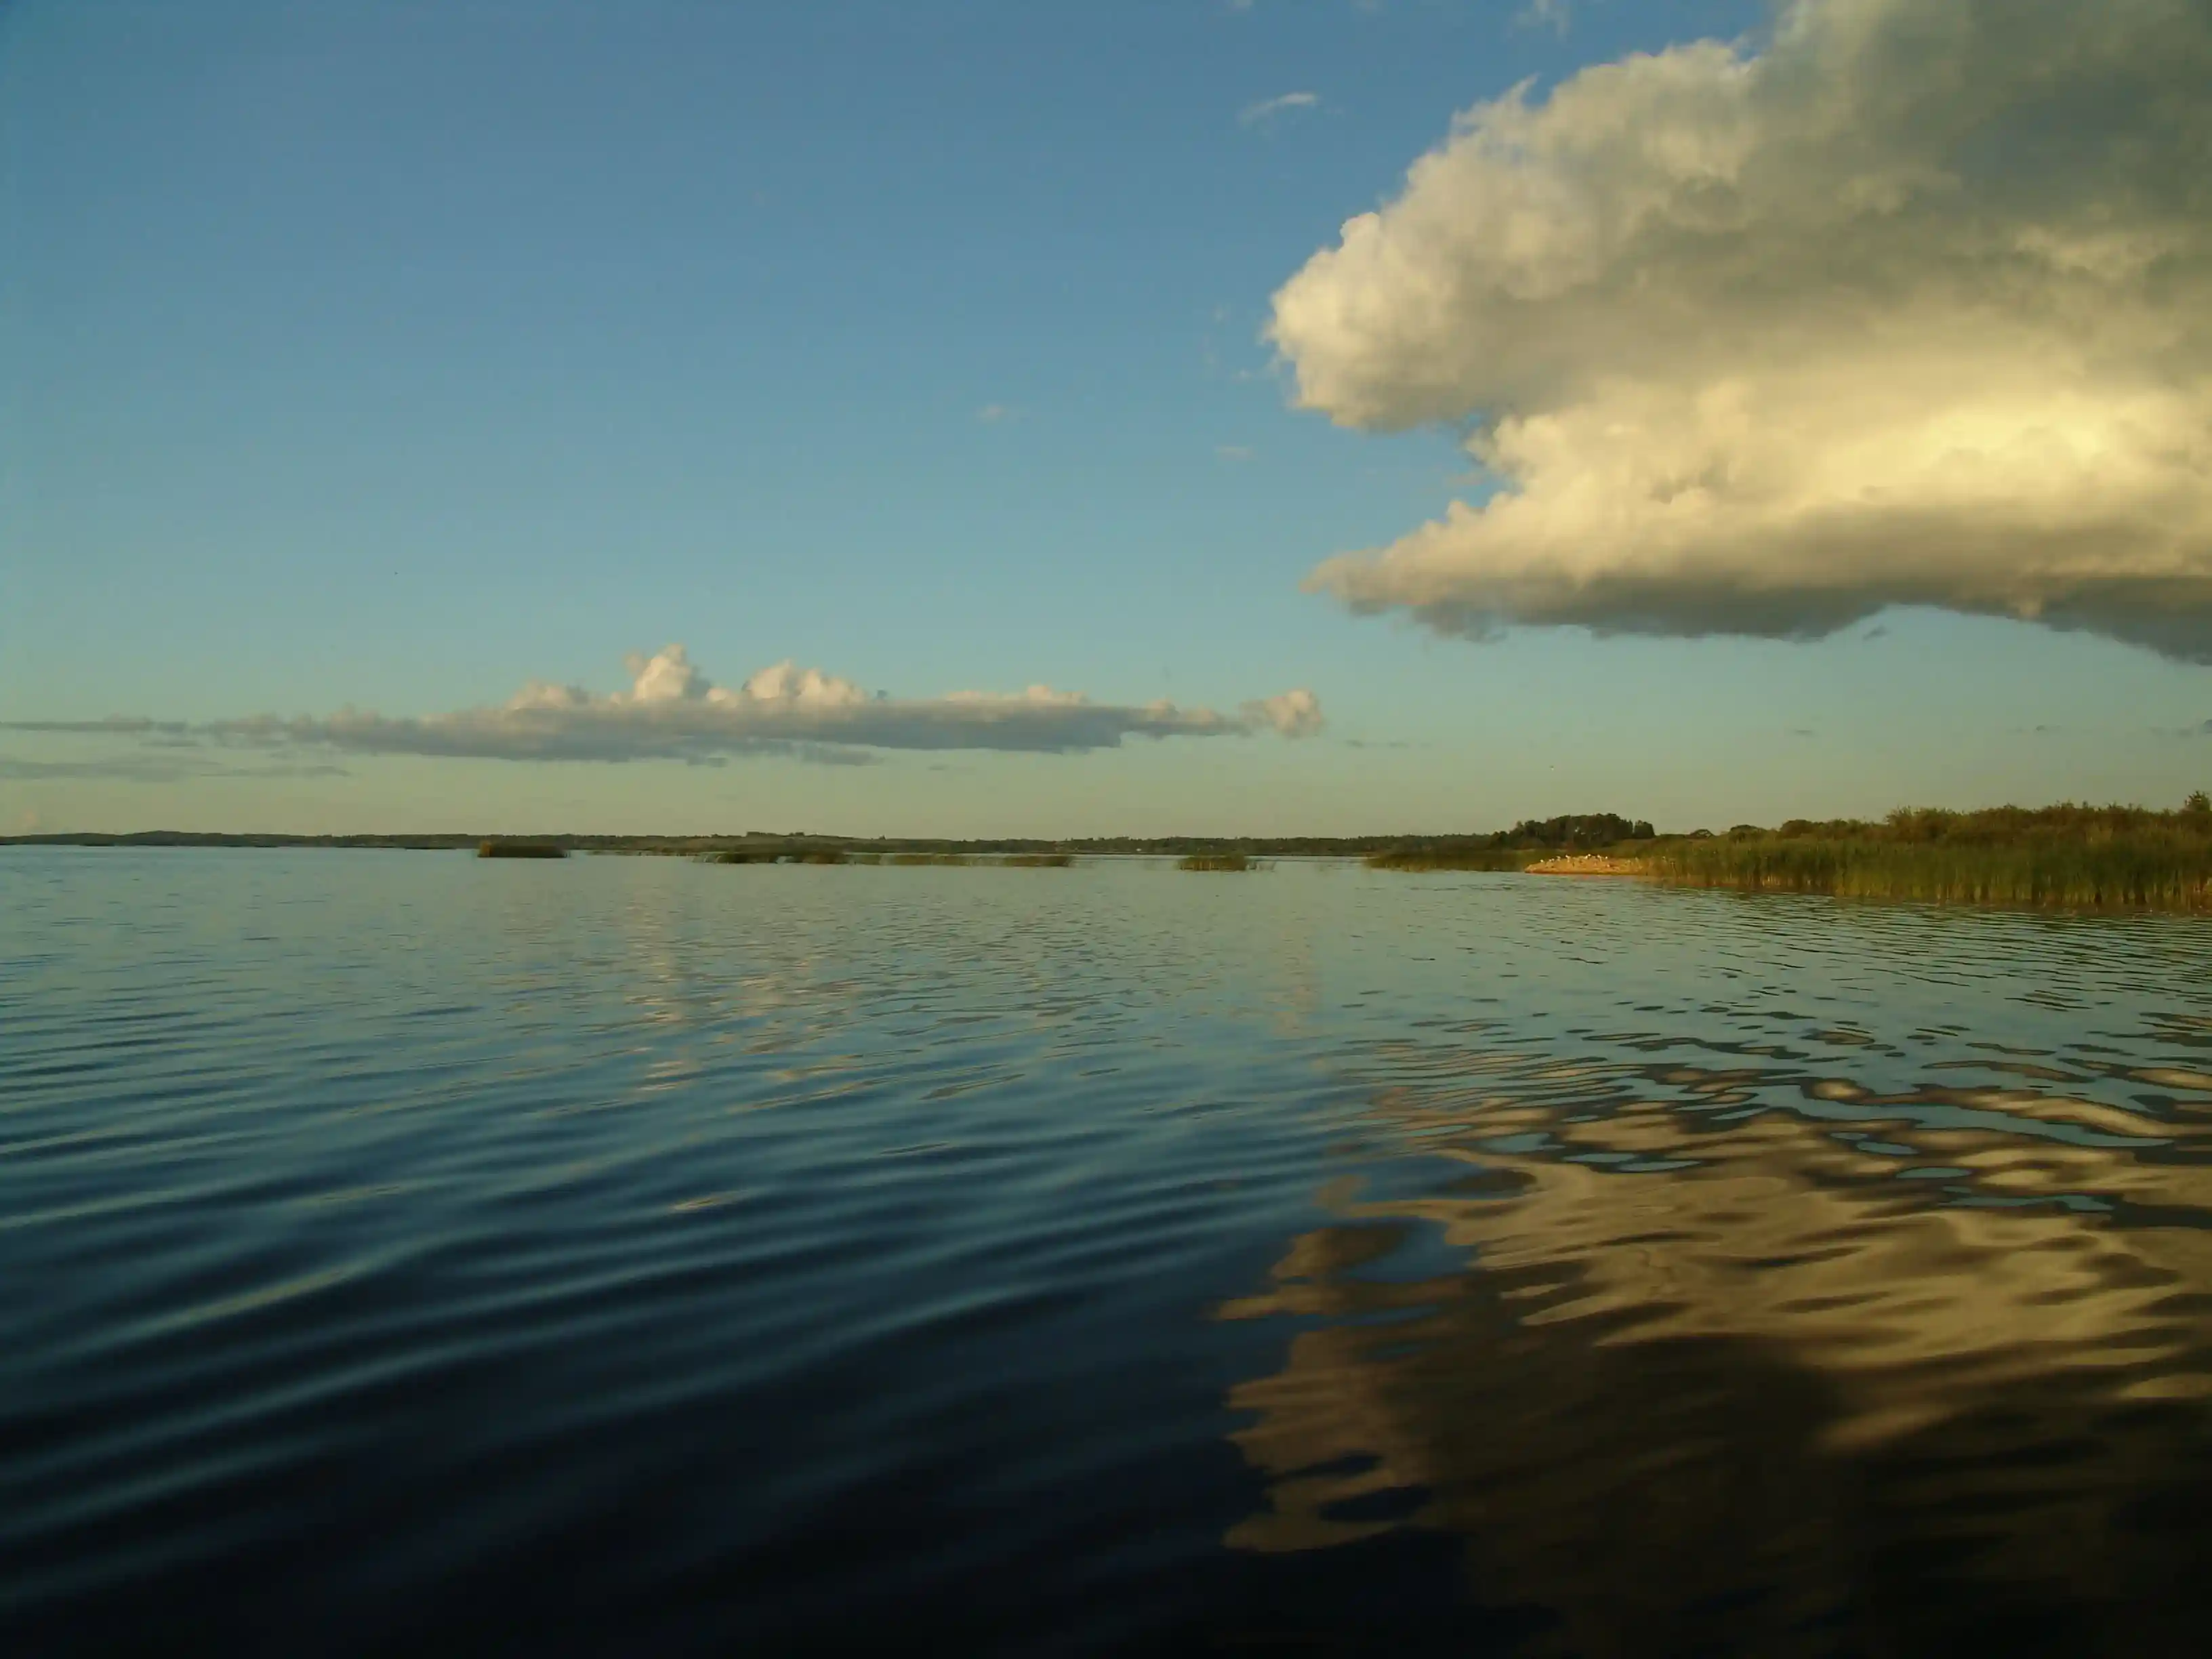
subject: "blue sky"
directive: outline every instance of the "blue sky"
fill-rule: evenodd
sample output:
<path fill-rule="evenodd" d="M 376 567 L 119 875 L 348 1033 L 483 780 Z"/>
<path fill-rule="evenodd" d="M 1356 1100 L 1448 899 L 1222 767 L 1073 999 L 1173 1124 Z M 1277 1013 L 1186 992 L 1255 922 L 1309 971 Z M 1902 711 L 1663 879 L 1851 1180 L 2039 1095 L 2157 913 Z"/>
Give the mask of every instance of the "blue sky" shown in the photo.
<path fill-rule="evenodd" d="M 1586 66 L 1760 26 L 1755 5 L 1591 2 L 1544 15 L 1472 0 L 1133 0 L 1111 6 L 831 0 L 812 4 L 29 3 L 0 20 L 0 721 L 70 724 L 123 714 L 195 727 L 153 749 L 86 732 L 0 731 L 0 828 L 830 830 L 861 833 L 1319 832 L 1488 828 L 1530 813 L 1619 809 L 1677 827 L 1941 802 L 2123 797 L 2167 803 L 2212 776 L 2212 673 L 2115 639 L 1929 606 L 1872 614 L 1825 639 L 1595 635 L 1572 620 L 1467 640 L 1392 591 L 1366 616 L 1301 584 L 1332 556 L 1380 548 L 1493 489 L 1460 444 L 1483 411 L 1411 422 L 1294 405 L 1334 345 L 1265 340 L 1275 293 L 1450 135 L 1454 114 L 1535 76 L 1534 99 Z M 904 702 L 1044 684 L 1130 710 L 1164 698 L 1251 727 L 1048 754 L 956 747 L 760 750 L 634 760 L 458 758 L 311 741 L 244 748 L 220 723 L 364 708 L 403 722 L 502 705 L 528 680 L 621 692 L 624 656 L 678 642 L 721 684 L 789 659 Z M 1293 740 L 1236 710 L 1296 686 L 1318 696 L 1327 728 Z"/>

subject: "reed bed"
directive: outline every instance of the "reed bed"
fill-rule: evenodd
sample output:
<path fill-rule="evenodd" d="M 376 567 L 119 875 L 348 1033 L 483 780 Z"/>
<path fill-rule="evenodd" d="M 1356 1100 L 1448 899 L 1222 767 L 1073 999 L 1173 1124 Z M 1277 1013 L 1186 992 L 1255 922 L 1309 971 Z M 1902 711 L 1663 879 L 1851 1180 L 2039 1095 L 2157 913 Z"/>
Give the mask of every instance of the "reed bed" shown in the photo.
<path fill-rule="evenodd" d="M 477 854 L 480 859 L 563 859 L 569 855 L 565 848 L 555 842 L 494 839 L 485 839 L 479 843 Z"/>
<path fill-rule="evenodd" d="M 1182 871 L 1215 872 L 1248 872 L 1258 867 L 1255 860 L 1248 855 L 1241 853 L 1194 854 L 1180 858 L 1176 867 Z"/>
<path fill-rule="evenodd" d="M 1075 862 L 1072 855 L 1063 853 L 1022 854 L 995 857 L 951 852 L 896 852 L 854 851 L 841 848 L 771 845 L 715 850 L 699 855 L 702 861 L 712 864 L 740 865 L 804 864 L 808 865 L 921 867 L 990 866 L 994 867 L 1067 868 Z"/>
<path fill-rule="evenodd" d="M 854 855 L 839 848 L 772 848 L 726 849 L 705 854 L 702 862 L 723 865 L 769 865 L 781 863 L 811 865 L 840 866 L 857 861 Z"/>
<path fill-rule="evenodd" d="M 2006 842 L 1762 836 L 1665 842 L 1645 854 L 1650 872 L 1662 880 L 1693 886 L 2087 910 L 2212 911 L 2212 840 L 2154 830 L 2088 838 L 2045 835 Z"/>

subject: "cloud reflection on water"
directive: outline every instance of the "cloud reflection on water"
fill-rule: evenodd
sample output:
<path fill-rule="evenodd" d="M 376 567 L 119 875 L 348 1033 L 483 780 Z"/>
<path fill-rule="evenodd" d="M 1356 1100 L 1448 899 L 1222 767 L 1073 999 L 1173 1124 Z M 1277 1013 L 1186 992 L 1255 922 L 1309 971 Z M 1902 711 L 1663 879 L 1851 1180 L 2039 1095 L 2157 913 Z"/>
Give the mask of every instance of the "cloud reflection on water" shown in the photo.
<path fill-rule="evenodd" d="M 1575 1061 L 1478 1036 L 1471 1042 L 1399 1045 L 1375 1057 L 1371 1115 L 1380 1130 L 1437 1159 L 1416 1190 L 1338 1194 L 1339 1221 L 1293 1239 L 1265 1290 L 1221 1307 L 1222 1318 L 1295 1321 L 1281 1370 L 1236 1387 L 1228 1403 L 1250 1420 L 1232 1437 L 1267 1484 L 1267 1505 L 1231 1532 L 1232 1547 L 1273 1554 L 1334 1547 L 1408 1527 L 1462 1536 L 1474 1595 L 1491 1605 L 1538 1605 L 1558 1620 L 1539 1650 L 1582 1653 L 1918 1651 L 2079 1638 L 2091 1650 L 2177 1651 L 2212 1604 L 2205 1538 L 2186 1516 L 2212 1469 L 2202 1401 L 2212 1392 L 2212 1081 L 2197 1064 L 2096 1066 L 2078 1054 L 1992 1060 L 1993 1085 L 1942 1081 L 1884 1092 L 1788 1063 L 1736 1067 Z M 2191 1016 L 2172 1016 L 2165 1036 L 2202 1043 Z M 2100 1099 L 2147 1084 L 2174 1093 Z"/>

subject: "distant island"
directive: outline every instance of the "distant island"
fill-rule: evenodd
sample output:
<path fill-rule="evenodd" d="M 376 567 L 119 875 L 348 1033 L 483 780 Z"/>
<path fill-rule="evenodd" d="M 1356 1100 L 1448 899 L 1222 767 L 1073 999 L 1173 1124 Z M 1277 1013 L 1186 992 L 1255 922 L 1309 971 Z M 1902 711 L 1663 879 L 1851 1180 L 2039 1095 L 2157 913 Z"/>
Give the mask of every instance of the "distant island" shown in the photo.
<path fill-rule="evenodd" d="M 1903 807 L 1880 820 L 1789 820 L 1774 828 L 1740 823 L 1724 830 L 1661 835 L 1650 823 L 1607 812 L 1524 820 L 1508 830 L 1479 834 L 1209 837 L 1197 836 L 956 839 L 837 836 L 802 832 L 680 836 L 557 834 L 486 837 L 480 833 L 317 836 L 168 831 L 52 833 L 0 837 L 0 846 L 470 850 L 489 857 L 549 858 L 574 854 L 688 857 L 723 865 L 802 864 L 1066 867 L 1079 858 L 1175 857 L 1186 870 L 1245 870 L 1268 858 L 1340 858 L 1397 872 L 1480 872 L 1622 875 L 1687 886 L 2101 911 L 2148 910 L 2212 912 L 2212 799 L 2200 790 L 2174 811 L 2127 805 L 2009 806 L 1967 811 Z"/>

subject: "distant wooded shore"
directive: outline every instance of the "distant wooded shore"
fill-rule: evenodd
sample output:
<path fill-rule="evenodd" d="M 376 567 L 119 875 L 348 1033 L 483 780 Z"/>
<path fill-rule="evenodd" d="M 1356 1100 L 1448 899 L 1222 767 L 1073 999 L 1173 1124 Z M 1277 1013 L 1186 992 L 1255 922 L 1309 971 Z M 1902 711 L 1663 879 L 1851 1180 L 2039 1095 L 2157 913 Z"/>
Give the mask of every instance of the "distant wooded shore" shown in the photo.
<path fill-rule="evenodd" d="M 438 851 L 479 849 L 486 842 L 558 847 L 569 852 L 685 856 L 738 854 L 742 861 L 768 862 L 813 851 L 842 850 L 850 854 L 959 855 L 1036 854 L 1289 857 L 1304 856 L 1364 859 L 1378 854 L 1410 851 L 1473 852 L 1507 846 L 1571 851 L 1655 835 L 1651 824 L 1605 813 L 1526 821 L 1508 831 L 1441 835 L 1404 833 L 1349 836 L 1193 836 L 950 839 L 920 837 L 857 837 L 799 831 L 686 836 L 607 835 L 563 832 L 301 835 L 150 830 L 125 833 L 54 832 L 0 837 L 0 845 L 386 849 Z"/>
<path fill-rule="evenodd" d="M 1211 837 L 1194 836 L 970 839 L 865 837 L 758 831 L 735 836 L 483 835 L 480 834 L 303 836 L 152 830 L 124 834 L 57 833 L 0 837 L 0 846 L 470 850 L 491 857 L 558 857 L 570 853 L 686 857 L 726 865 L 1000 866 L 1063 868 L 1079 858 L 1174 857 L 1185 870 L 1244 871 L 1274 858 L 1340 858 L 1403 873 L 1466 871 L 1628 876 L 1680 885 L 2098 911 L 2155 910 L 2212 913 L 2212 799 L 2198 791 L 2178 810 L 2076 805 L 1960 811 L 1902 808 L 1879 820 L 1804 820 L 1662 836 L 1648 822 L 1606 812 L 1523 821 L 1509 830 L 1480 834 Z"/>

